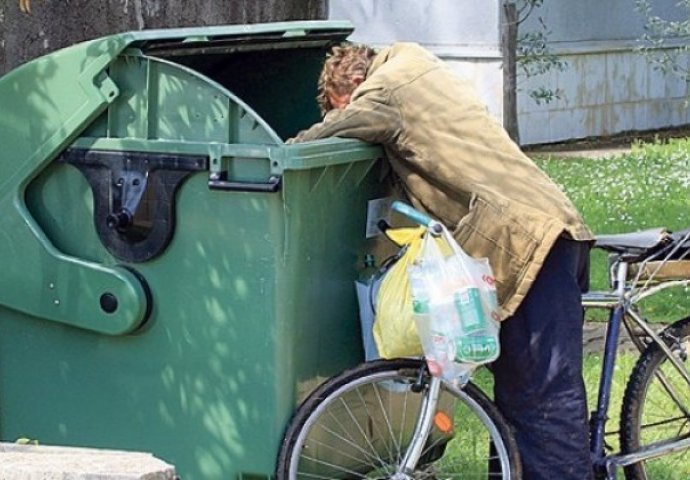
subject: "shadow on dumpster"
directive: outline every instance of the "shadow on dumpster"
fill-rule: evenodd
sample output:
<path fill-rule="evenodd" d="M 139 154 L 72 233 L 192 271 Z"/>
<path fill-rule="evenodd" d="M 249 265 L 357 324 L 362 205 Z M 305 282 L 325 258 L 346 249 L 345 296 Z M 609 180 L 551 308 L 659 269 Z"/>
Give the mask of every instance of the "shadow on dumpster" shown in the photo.
<path fill-rule="evenodd" d="M 275 112 L 280 137 L 227 87 L 188 66 L 121 51 L 127 40 L 118 37 L 90 44 L 77 70 L 94 73 L 93 86 L 116 85 L 118 93 L 98 112 L 82 112 L 59 94 L 90 87 L 78 82 L 56 84 L 64 58 L 62 52 L 41 59 L 32 79 L 22 76 L 6 99 L 9 114 L 0 114 L 0 141 L 9 148 L 0 154 L 0 201 L 7 211 L 20 211 L 14 196 L 20 186 L 29 213 L 10 225 L 0 218 L 0 261 L 6 273 L 2 285 L 18 291 L 20 305 L 32 303 L 37 290 L 59 309 L 100 297 L 103 285 L 74 276 L 61 276 L 64 257 L 105 268 L 123 266 L 136 272 L 150 290 L 152 310 L 146 322 L 132 333 L 108 335 L 41 318 L 0 298 L 0 438 L 7 441 L 26 436 L 42 443 L 141 450 L 175 464 L 182 479 L 267 478 L 271 475 L 284 428 L 298 401 L 320 381 L 362 358 L 354 290 L 355 262 L 361 257 L 365 219 L 367 201 L 381 190 L 378 155 L 352 143 L 346 150 L 354 160 L 338 163 L 324 145 L 324 159 L 310 159 L 316 165 L 281 171 L 283 183 L 279 191 L 237 191 L 209 189 L 209 171 L 193 171 L 170 197 L 161 197 L 156 190 L 141 206 L 142 212 L 155 211 L 155 202 L 173 202 L 170 241 L 144 261 L 124 260 L 99 237 L 93 186 L 78 167 L 55 159 L 69 148 L 127 150 L 208 145 L 207 157 L 219 145 L 233 145 L 249 138 L 247 152 L 287 148 L 280 140 L 308 125 L 313 107 L 299 107 L 300 121 L 291 122 L 288 112 L 295 100 L 271 75 L 305 70 L 314 84 L 299 86 L 300 98 L 315 89 L 317 63 L 305 69 L 280 59 L 281 51 L 264 54 L 282 69 L 252 74 L 241 81 L 221 69 L 215 77 L 226 83 L 236 82 L 243 102 L 256 101 L 263 116 Z M 25 248 L 20 236 L 8 233 L 8 226 L 29 230 L 28 241 L 40 236 L 50 254 Z M 310 51 L 296 58 L 313 62 L 322 56 Z M 267 158 L 247 157 L 244 163 L 269 163 Z M 253 179 L 237 163 L 232 173 Z M 110 54 L 105 76 L 97 66 Z M 65 279 L 59 290 L 53 290 L 52 278 Z M 223 65 L 216 59 L 213 70 Z"/>

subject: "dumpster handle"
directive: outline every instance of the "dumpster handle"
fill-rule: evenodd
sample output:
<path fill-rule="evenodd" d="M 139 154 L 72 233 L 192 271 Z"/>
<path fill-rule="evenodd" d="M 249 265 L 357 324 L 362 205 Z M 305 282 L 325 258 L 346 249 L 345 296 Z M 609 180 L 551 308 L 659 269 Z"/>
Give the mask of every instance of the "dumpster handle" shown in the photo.
<path fill-rule="evenodd" d="M 282 183 L 282 176 L 278 175 L 274 175 L 269 178 L 267 182 L 263 183 L 227 181 L 220 178 L 210 178 L 208 182 L 209 188 L 213 190 L 250 192 L 259 192 L 274 193 L 280 190 Z"/>

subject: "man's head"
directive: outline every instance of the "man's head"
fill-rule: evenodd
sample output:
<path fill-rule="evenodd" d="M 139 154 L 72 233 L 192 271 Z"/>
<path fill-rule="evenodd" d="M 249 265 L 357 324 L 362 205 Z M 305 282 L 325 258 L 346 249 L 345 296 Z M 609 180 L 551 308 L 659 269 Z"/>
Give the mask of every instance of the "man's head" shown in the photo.
<path fill-rule="evenodd" d="M 373 60 L 376 51 L 366 45 L 345 44 L 340 46 L 333 47 L 327 57 L 319 79 L 317 100 L 323 116 L 332 109 L 343 108 L 349 103 L 351 95 L 357 86 L 365 80 L 367 71 Z"/>

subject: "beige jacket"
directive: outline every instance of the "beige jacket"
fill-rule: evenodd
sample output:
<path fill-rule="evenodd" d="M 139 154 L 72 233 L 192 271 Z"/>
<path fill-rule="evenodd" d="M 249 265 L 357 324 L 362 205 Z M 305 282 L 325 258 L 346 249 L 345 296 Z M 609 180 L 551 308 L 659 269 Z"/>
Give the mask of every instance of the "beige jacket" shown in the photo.
<path fill-rule="evenodd" d="M 488 257 L 495 274 L 502 318 L 512 315 L 528 291 L 554 242 L 561 234 L 583 242 L 593 238 L 581 217 L 565 195 L 519 148 L 508 136 L 502 126 L 491 117 L 469 83 L 454 74 L 440 60 L 416 44 L 398 43 L 381 51 L 375 58 L 365 81 L 353 92 L 352 101 L 345 109 L 331 111 L 322 122 L 299 134 L 295 140 L 302 141 L 333 136 L 358 138 L 383 145 L 391 164 L 413 204 L 443 222 L 466 251 L 476 257 Z"/>

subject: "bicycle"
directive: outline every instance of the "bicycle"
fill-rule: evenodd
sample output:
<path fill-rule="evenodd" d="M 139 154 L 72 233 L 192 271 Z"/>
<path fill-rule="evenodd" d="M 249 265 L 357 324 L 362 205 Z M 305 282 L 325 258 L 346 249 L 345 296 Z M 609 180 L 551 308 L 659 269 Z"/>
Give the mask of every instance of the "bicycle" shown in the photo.
<path fill-rule="evenodd" d="M 516 443 L 510 427 L 497 408 L 481 390 L 470 381 L 470 371 L 455 382 L 446 381 L 431 375 L 424 359 L 404 358 L 400 359 L 369 361 L 328 380 L 314 391 L 299 407 L 285 435 L 279 456 L 276 473 L 277 479 L 334 479 L 355 478 L 404 480 L 453 477 L 514 480 L 521 478 L 521 465 Z M 398 204 L 395 208 L 419 224 L 433 230 L 435 222 L 425 215 Z"/>
<path fill-rule="evenodd" d="M 650 476 L 649 471 L 655 459 L 662 457 L 668 462 L 670 456 L 676 456 L 677 467 L 685 471 L 672 478 L 687 478 L 690 465 L 690 317 L 682 318 L 657 333 L 642 314 L 640 302 L 667 289 L 690 285 L 690 261 L 685 260 L 690 254 L 690 230 L 669 234 L 663 228 L 626 234 L 598 236 L 595 246 L 609 252 L 609 283 L 612 289 L 605 292 L 594 292 L 583 295 L 583 307 L 609 309 L 609 315 L 596 408 L 590 417 L 590 453 L 597 478 L 615 479 L 619 468 L 623 467 L 626 480 L 658 479 L 660 475 Z M 640 355 L 627 381 L 620 416 L 620 431 L 611 433 L 620 435 L 620 452 L 608 453 L 605 438 L 619 335 L 622 326 L 626 329 Z M 662 412 L 654 412 L 654 405 L 663 408 Z"/>
<path fill-rule="evenodd" d="M 430 376 L 422 359 L 399 359 L 367 362 L 325 382 L 299 408 L 286 434 L 279 458 L 277 479 L 320 478 L 388 478 L 398 480 L 451 477 L 519 479 L 521 475 L 520 457 L 510 427 L 488 397 L 466 377 L 457 385 Z M 690 348 L 690 317 L 677 321 L 657 333 L 642 315 L 639 302 L 666 289 L 690 284 L 690 274 L 685 278 L 666 273 L 690 255 L 690 230 L 670 235 L 656 230 L 630 234 L 599 236 L 595 246 L 609 252 L 611 290 L 583 294 L 583 307 L 609 309 L 603 365 L 599 383 L 597 406 L 590 419 L 590 449 L 597 478 L 611 480 L 616 478 L 618 468 L 623 467 L 627 480 L 649 479 L 648 464 L 656 458 L 677 455 L 685 463 L 690 449 L 690 380 L 688 360 Z M 619 334 L 622 324 L 641 353 L 627 383 L 621 414 L 621 452 L 607 453 L 605 437 Z M 668 419 L 652 420 L 654 412 L 647 402 L 661 397 L 672 411 Z M 674 428 L 667 438 L 656 440 L 662 433 L 654 433 L 650 442 L 648 431 Z M 441 394 L 456 399 L 457 405 L 443 406 Z M 337 407 L 345 410 L 347 422 L 338 419 Z M 408 404 L 414 411 L 412 418 L 406 417 Z M 348 409 L 349 401 L 360 407 Z M 408 395 L 416 395 L 414 401 L 408 401 Z"/>

